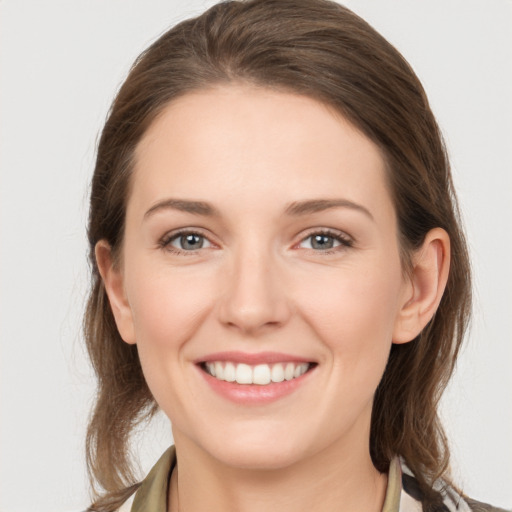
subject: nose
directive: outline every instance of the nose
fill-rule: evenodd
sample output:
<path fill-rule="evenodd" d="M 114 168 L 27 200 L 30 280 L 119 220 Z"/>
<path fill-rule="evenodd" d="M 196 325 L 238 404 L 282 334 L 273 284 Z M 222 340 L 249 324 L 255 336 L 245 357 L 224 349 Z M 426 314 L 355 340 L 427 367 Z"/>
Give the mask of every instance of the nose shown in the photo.
<path fill-rule="evenodd" d="M 284 325 L 290 317 L 290 305 L 287 298 L 286 287 L 274 255 L 270 251 L 254 250 L 247 248 L 234 254 L 226 273 L 223 277 L 222 295 L 220 301 L 218 313 L 220 322 L 231 329 L 236 329 L 247 335 L 255 336 Z"/>

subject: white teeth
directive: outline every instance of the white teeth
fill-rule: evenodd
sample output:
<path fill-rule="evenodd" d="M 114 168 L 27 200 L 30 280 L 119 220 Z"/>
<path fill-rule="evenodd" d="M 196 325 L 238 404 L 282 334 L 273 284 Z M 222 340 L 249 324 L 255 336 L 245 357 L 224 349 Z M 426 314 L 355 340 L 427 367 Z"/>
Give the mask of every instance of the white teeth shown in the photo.
<path fill-rule="evenodd" d="M 234 382 L 236 379 L 236 372 L 235 365 L 230 362 L 226 363 L 226 364 L 224 368 L 224 380 L 228 382 Z"/>
<path fill-rule="evenodd" d="M 301 364 L 295 367 L 294 374 L 294 378 L 296 378 L 302 375 L 306 372 L 308 368 L 308 364 L 307 363 L 305 364 Z"/>
<path fill-rule="evenodd" d="M 282 382 L 285 378 L 285 372 L 282 364 L 275 364 L 272 368 L 271 374 L 271 378 L 272 382 L 277 382 L 275 383 Z"/>
<path fill-rule="evenodd" d="M 236 368 L 236 382 L 239 384 L 253 384 L 253 379 L 252 370 L 251 366 L 244 364 L 238 364 Z M 226 363 L 229 364 L 231 363 Z"/>
<path fill-rule="evenodd" d="M 284 374 L 286 380 L 290 380 L 294 378 L 294 373 L 295 365 L 292 363 L 287 363 Z"/>
<path fill-rule="evenodd" d="M 224 371 L 222 363 L 218 362 L 217 361 L 214 365 L 215 369 L 215 376 L 220 380 L 224 380 Z"/>
<path fill-rule="evenodd" d="M 209 374 L 215 377 L 216 374 L 215 369 L 215 364 L 213 363 L 206 363 L 206 367 L 207 367 Z"/>
<path fill-rule="evenodd" d="M 271 372 L 270 367 L 266 364 L 262 364 L 254 367 L 252 381 L 254 384 L 265 385 L 271 382 Z"/>
<path fill-rule="evenodd" d="M 242 363 L 238 364 L 231 362 L 209 362 L 204 365 L 205 370 L 212 376 L 220 380 L 242 384 L 249 384 L 266 385 L 272 382 L 277 383 L 294 379 L 299 377 L 305 373 L 310 367 L 310 363 L 277 363 L 272 365 L 262 364 L 252 366 Z"/>
<path fill-rule="evenodd" d="M 293 372 L 293 376 L 296 380 L 297 377 L 299 377 L 308 371 L 308 366 L 310 366 L 306 363 L 304 364 L 300 364 L 297 366 L 296 366 L 294 371 Z"/>

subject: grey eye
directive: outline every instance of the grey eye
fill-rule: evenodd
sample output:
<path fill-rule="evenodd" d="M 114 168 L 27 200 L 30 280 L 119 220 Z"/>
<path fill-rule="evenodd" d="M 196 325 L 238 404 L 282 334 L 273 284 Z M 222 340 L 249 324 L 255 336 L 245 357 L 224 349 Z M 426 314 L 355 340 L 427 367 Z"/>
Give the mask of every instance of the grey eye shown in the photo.
<path fill-rule="evenodd" d="M 191 251 L 200 249 L 211 246 L 209 242 L 204 236 L 196 233 L 185 233 L 179 235 L 171 241 L 170 245 L 180 250 Z"/>
<path fill-rule="evenodd" d="M 310 236 L 303 240 L 301 246 L 305 248 L 317 250 L 328 250 L 340 245 L 342 243 L 333 236 L 325 234 L 318 233 Z"/>

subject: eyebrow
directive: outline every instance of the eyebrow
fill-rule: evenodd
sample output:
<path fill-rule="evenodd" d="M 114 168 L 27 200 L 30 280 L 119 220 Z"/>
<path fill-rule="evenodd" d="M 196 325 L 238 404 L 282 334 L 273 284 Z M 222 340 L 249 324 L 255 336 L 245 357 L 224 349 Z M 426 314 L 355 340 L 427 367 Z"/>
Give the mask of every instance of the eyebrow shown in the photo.
<path fill-rule="evenodd" d="M 293 202 L 286 207 L 285 213 L 292 216 L 300 216 L 319 212 L 334 208 L 349 208 L 363 213 L 372 220 L 375 220 L 370 211 L 362 205 L 346 199 L 313 199 L 311 200 Z M 144 218 L 149 217 L 159 211 L 170 209 L 181 211 L 197 215 L 213 217 L 214 216 L 220 216 L 218 210 L 208 203 L 203 201 L 195 201 L 179 199 L 166 199 L 156 203 L 145 212 Z"/>
<path fill-rule="evenodd" d="M 337 208 L 347 208 L 355 210 L 364 214 L 372 220 L 374 220 L 374 218 L 370 211 L 362 205 L 346 199 L 312 199 L 314 200 L 309 200 L 291 203 L 286 209 L 286 213 L 290 215 L 297 216 L 320 212 L 328 209 Z"/>
<path fill-rule="evenodd" d="M 185 212 L 203 216 L 218 216 L 219 214 L 217 210 L 213 206 L 206 202 L 200 201 L 195 201 L 176 199 L 166 199 L 161 201 L 160 201 L 147 210 L 143 217 L 146 218 L 161 210 L 172 209 Z"/>

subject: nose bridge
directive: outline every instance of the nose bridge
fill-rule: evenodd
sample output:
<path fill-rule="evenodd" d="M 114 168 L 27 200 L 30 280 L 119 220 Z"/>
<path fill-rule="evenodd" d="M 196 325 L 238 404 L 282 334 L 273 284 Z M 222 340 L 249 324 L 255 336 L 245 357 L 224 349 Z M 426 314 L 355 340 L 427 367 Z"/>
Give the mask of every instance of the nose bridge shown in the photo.
<path fill-rule="evenodd" d="M 262 328 L 281 325 L 285 322 L 289 314 L 286 292 L 282 285 L 280 267 L 277 256 L 268 245 L 264 245 L 253 236 L 238 244 L 232 251 L 225 283 L 224 293 L 221 301 L 220 318 L 223 323 L 247 332 L 254 332 Z"/>

